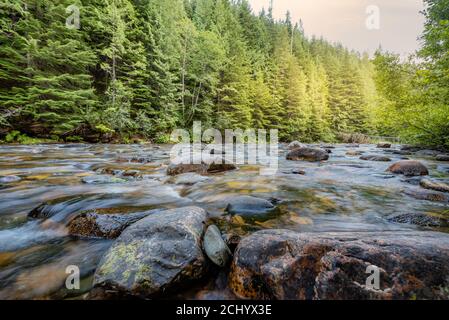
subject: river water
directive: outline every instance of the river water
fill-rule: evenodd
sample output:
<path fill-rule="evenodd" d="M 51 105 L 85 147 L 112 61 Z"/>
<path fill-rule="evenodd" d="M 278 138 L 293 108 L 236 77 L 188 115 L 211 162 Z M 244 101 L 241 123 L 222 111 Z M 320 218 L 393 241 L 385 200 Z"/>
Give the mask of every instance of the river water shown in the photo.
<path fill-rule="evenodd" d="M 84 298 L 91 288 L 93 275 L 101 257 L 111 244 L 111 240 L 74 238 L 68 235 L 66 224 L 68 216 L 87 209 L 107 209 L 125 212 L 137 212 L 160 208 L 172 208 L 193 205 L 205 208 L 225 233 L 230 229 L 243 235 L 262 229 L 282 228 L 305 232 L 348 231 L 377 231 L 414 229 L 418 232 L 425 228 L 391 223 L 385 218 L 396 213 L 425 213 L 431 215 L 448 215 L 448 203 L 419 200 L 407 195 L 407 191 L 417 190 L 416 180 L 389 174 L 385 171 L 391 163 L 365 161 L 345 154 L 352 149 L 370 154 L 386 155 L 396 162 L 404 156 L 394 154 L 390 151 L 378 149 L 373 145 L 350 146 L 336 145 L 328 162 L 319 163 L 285 161 L 286 147 L 280 149 L 278 174 L 271 176 L 260 176 L 258 166 L 240 166 L 238 170 L 204 177 L 190 175 L 177 177 L 167 177 L 165 173 L 169 160 L 170 146 L 138 145 L 98 145 L 76 144 L 71 145 L 36 145 L 32 146 L 12 145 L 0 146 L 0 204 L 0 299 L 55 299 Z M 276 218 L 252 224 L 244 223 L 229 223 L 222 217 L 228 200 L 239 195 L 250 195 L 266 199 L 277 199 L 283 214 Z M 219 272 L 207 282 L 187 292 L 180 293 L 180 297 L 194 299 L 227 298 L 232 296 L 226 289 L 226 276 Z M 413 156 L 408 157 L 421 160 L 429 169 L 431 177 L 449 182 L 449 163 Z M 65 290 L 66 268 L 71 265 L 78 266 L 81 272 L 81 289 L 75 292 Z M 27 214 L 45 201 L 52 205 L 52 218 L 44 221 L 29 219 Z M 120 177 L 119 172 L 138 170 L 138 177 Z M 302 169 L 306 175 L 290 174 L 293 169 Z M 138 163 L 123 161 L 131 158 L 136 155 Z M 445 229 L 436 229 L 441 232 L 449 232 Z"/>

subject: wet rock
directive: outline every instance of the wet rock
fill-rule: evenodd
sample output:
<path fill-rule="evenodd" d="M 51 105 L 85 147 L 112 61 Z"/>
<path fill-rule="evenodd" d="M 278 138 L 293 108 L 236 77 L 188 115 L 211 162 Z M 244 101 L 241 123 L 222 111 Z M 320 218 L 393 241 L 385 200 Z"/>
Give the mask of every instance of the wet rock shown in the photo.
<path fill-rule="evenodd" d="M 361 151 L 349 150 L 351 151 L 347 151 L 346 154 L 348 156 L 360 156 L 364 153 Z"/>
<path fill-rule="evenodd" d="M 202 176 L 196 173 L 187 173 L 179 175 L 178 175 L 170 179 L 169 182 L 178 185 L 192 185 L 205 181 L 209 180 L 209 178 L 208 177 Z"/>
<path fill-rule="evenodd" d="M 17 182 L 21 180 L 21 178 L 17 176 L 12 175 L 10 176 L 0 176 L 0 183 L 10 183 Z"/>
<path fill-rule="evenodd" d="M 403 224 L 410 224 L 425 227 L 445 227 L 449 226 L 449 220 L 439 217 L 426 214 L 418 213 L 406 213 L 404 214 L 399 214 L 393 215 L 387 218 L 388 222 Z"/>
<path fill-rule="evenodd" d="M 220 159 L 220 161 L 216 161 L 216 163 L 209 163 L 211 164 L 206 163 L 196 164 L 182 164 L 170 165 L 167 170 L 167 175 L 174 176 L 186 173 L 195 173 L 203 175 L 223 172 L 230 171 L 237 169 L 235 165 L 230 163 L 226 163 Z"/>
<path fill-rule="evenodd" d="M 405 156 L 413 154 L 409 151 L 403 150 L 392 150 L 392 153 L 397 155 L 401 155 Z"/>
<path fill-rule="evenodd" d="M 389 167 L 387 171 L 391 172 L 395 174 L 402 174 L 406 176 L 422 176 L 429 175 L 429 171 L 428 170 L 421 162 L 412 160 L 404 160 L 396 163 Z"/>
<path fill-rule="evenodd" d="M 82 177 L 82 182 L 86 184 L 116 184 L 123 183 L 127 182 L 127 180 L 112 176 L 102 175 L 96 175 L 92 176 Z"/>
<path fill-rule="evenodd" d="M 232 253 L 223 239 L 220 230 L 214 225 L 208 226 L 208 228 L 204 236 L 203 244 L 205 253 L 209 258 L 210 260 L 220 267 L 225 267 L 228 263 L 231 257 Z"/>
<path fill-rule="evenodd" d="M 224 235 L 224 239 L 231 252 L 234 253 L 236 249 L 242 238 L 239 234 L 230 232 L 232 233 L 229 233 Z"/>
<path fill-rule="evenodd" d="M 449 196 L 443 193 L 439 192 L 432 192 L 424 190 L 407 190 L 403 192 L 405 193 L 405 194 L 419 200 L 433 201 L 438 202 L 448 202 L 449 200 Z"/>
<path fill-rule="evenodd" d="M 150 163 L 154 160 L 149 156 L 144 155 L 142 156 L 135 155 L 131 156 L 122 156 L 118 157 L 116 161 L 120 163 L 134 163 L 145 164 Z"/>
<path fill-rule="evenodd" d="M 377 148 L 380 148 L 387 149 L 391 148 L 392 144 L 391 146 L 391 143 L 379 143 L 378 145 L 377 143 Z"/>
<path fill-rule="evenodd" d="M 298 141 L 294 141 L 290 143 L 287 148 L 290 150 L 298 149 L 302 148 L 306 148 L 306 145 L 303 144 Z"/>
<path fill-rule="evenodd" d="M 324 161 L 329 159 L 329 155 L 326 151 L 321 149 L 307 148 L 298 148 L 300 149 L 295 149 L 291 151 L 287 154 L 287 160 L 298 161 L 309 161 L 313 162 Z"/>
<path fill-rule="evenodd" d="M 421 187 L 425 188 L 426 189 L 438 191 L 443 192 L 449 192 L 449 185 L 445 184 L 446 183 L 440 182 L 432 181 L 428 179 L 422 179 L 420 182 Z"/>
<path fill-rule="evenodd" d="M 236 215 L 241 216 L 245 219 L 254 220 L 266 220 L 271 218 L 277 215 L 278 211 L 274 204 L 267 200 L 254 197 L 250 196 L 242 196 L 232 199 L 229 203 L 225 211 L 231 215 Z"/>
<path fill-rule="evenodd" d="M 449 162 L 449 155 L 437 155 L 436 158 L 437 161 L 440 161 Z"/>
<path fill-rule="evenodd" d="M 204 234 L 207 215 L 206 211 L 197 207 L 184 207 L 165 211 L 146 217 L 127 228 L 104 255 L 94 276 L 94 289 L 92 293 L 92 298 L 119 297 L 129 297 L 150 298 L 159 296 L 174 289 L 178 290 L 189 283 L 202 278 L 207 270 L 208 264 L 201 248 L 201 240 Z"/>
<path fill-rule="evenodd" d="M 146 217 L 152 213 L 154 213 L 154 211 L 132 213 L 112 214 L 104 213 L 104 210 L 93 210 L 83 212 L 70 221 L 68 224 L 69 235 L 92 238 L 101 238 L 114 239 L 118 237 L 126 227 Z"/>
<path fill-rule="evenodd" d="M 230 286 L 236 295 L 242 298 L 257 299 L 316 299 L 331 300 L 352 299 L 356 300 L 373 299 L 448 299 L 448 291 L 440 289 L 449 287 L 449 235 L 435 232 L 418 232 L 414 231 L 373 233 L 297 233 L 285 230 L 266 230 L 255 233 L 241 241 L 236 251 L 230 274 Z M 380 286 L 379 290 L 367 286 L 367 271 L 370 266 L 378 267 L 380 275 Z"/>
<path fill-rule="evenodd" d="M 424 149 L 426 150 L 420 150 L 415 153 L 416 156 L 429 157 L 437 156 L 440 152 L 439 151 Z"/>
<path fill-rule="evenodd" d="M 332 154 L 334 152 L 330 149 L 326 148 L 327 149 L 323 149 L 329 154 Z"/>
<path fill-rule="evenodd" d="M 368 156 L 364 156 L 360 157 L 361 160 L 368 161 L 386 162 L 390 162 L 392 160 L 389 158 L 384 156 L 372 155 L 366 155 Z"/>
<path fill-rule="evenodd" d="M 303 170 L 299 169 L 292 169 L 291 173 L 297 175 L 304 175 L 307 173 Z"/>

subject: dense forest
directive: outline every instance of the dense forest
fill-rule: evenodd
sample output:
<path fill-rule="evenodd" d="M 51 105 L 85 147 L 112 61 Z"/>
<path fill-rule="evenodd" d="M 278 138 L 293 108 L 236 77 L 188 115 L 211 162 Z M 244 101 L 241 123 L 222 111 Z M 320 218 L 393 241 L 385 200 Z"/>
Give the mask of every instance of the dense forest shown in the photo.
<path fill-rule="evenodd" d="M 83 141 L 97 142 L 149 140 L 160 143 L 168 142 L 170 133 L 175 128 L 190 128 L 194 121 L 203 121 L 203 127 L 228 128 L 278 128 L 281 140 L 336 141 L 343 132 L 400 137 L 407 142 L 449 146 L 449 0 L 426 0 L 426 22 L 422 49 L 407 61 L 396 55 L 379 50 L 373 59 L 322 39 L 306 37 L 301 24 L 293 22 L 289 14 L 280 21 L 274 19 L 271 10 L 254 13 L 246 0 L 3 0 L 0 6 L 0 139 L 6 142 L 32 142 L 50 140 L 73 142 Z M 66 8 L 75 5 L 80 9 L 80 28 L 67 28 L 66 21 L 72 12 Z"/>

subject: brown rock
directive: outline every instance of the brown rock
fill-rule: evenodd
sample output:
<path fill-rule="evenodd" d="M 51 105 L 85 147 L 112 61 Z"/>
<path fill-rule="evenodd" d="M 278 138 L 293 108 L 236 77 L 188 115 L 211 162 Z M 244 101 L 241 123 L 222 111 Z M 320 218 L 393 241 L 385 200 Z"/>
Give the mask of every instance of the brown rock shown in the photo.
<path fill-rule="evenodd" d="M 310 148 L 298 148 L 300 149 L 295 149 L 289 152 L 287 156 L 287 160 L 298 161 L 309 161 L 313 162 L 324 161 L 329 159 L 329 155 L 327 151 L 326 150 Z"/>
<path fill-rule="evenodd" d="M 349 150 L 351 151 L 346 152 L 346 155 L 349 156 L 360 156 L 364 153 L 361 151 Z"/>
<path fill-rule="evenodd" d="M 284 230 L 266 230 L 255 233 L 241 241 L 237 249 L 231 270 L 229 284 L 235 294 L 242 298 L 259 299 L 326 299 L 353 299 L 358 300 L 373 299 L 449 299 L 448 292 L 441 288 L 447 288 L 449 284 L 448 274 L 449 270 L 449 235 L 443 233 L 407 231 L 400 232 L 366 233 L 300 233 Z M 370 273 L 366 272 L 371 265 L 377 267 L 380 275 L 380 288 L 376 289 L 366 285 Z"/>
<path fill-rule="evenodd" d="M 387 171 L 397 174 L 402 174 L 406 176 L 422 176 L 429 175 L 429 171 L 428 170 L 421 162 L 412 160 L 403 160 L 405 161 L 400 161 L 396 163 L 389 167 Z"/>
<path fill-rule="evenodd" d="M 424 190 L 406 190 L 404 193 L 416 199 L 421 200 L 431 201 L 440 202 L 448 202 L 449 200 L 449 196 L 445 195 L 444 193 L 438 192 L 432 192 Z"/>
<path fill-rule="evenodd" d="M 443 192 L 449 192 L 449 185 L 446 184 L 441 182 L 435 182 L 427 179 L 423 179 L 420 183 L 421 187 L 432 190 Z"/>
<path fill-rule="evenodd" d="M 361 160 L 368 161 L 388 162 L 392 161 L 391 160 L 390 158 L 382 156 L 372 155 L 366 155 L 368 156 L 364 156 L 360 157 Z"/>
<path fill-rule="evenodd" d="M 379 143 L 378 145 L 377 143 L 377 148 L 382 148 L 387 149 L 391 148 L 392 145 L 389 143 Z"/>
<path fill-rule="evenodd" d="M 167 175 L 172 176 L 178 175 L 186 173 L 196 173 L 204 175 L 209 174 L 217 173 L 234 170 L 237 168 L 234 164 L 228 163 L 223 162 L 225 161 L 217 161 L 216 163 L 206 164 L 208 163 L 194 164 L 183 164 L 171 165 L 167 170 Z"/>

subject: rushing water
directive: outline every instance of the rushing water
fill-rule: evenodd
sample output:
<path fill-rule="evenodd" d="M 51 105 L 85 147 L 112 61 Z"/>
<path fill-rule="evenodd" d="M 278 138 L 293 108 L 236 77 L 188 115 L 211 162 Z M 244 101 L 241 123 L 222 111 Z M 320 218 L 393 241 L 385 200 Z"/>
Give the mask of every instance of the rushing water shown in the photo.
<path fill-rule="evenodd" d="M 304 232 L 347 231 L 378 231 L 420 228 L 415 226 L 394 224 L 385 220 L 389 215 L 397 213 L 426 213 L 436 215 L 448 214 L 447 203 L 417 200 L 405 194 L 404 191 L 418 189 L 417 185 L 403 177 L 388 174 L 384 172 L 391 163 L 363 161 L 346 155 L 347 150 L 363 151 L 369 154 L 387 154 L 394 162 L 402 157 L 370 145 L 363 145 L 357 148 L 337 144 L 329 161 L 322 163 L 294 162 L 285 160 L 286 149 L 281 149 L 278 174 L 271 176 L 261 176 L 257 166 L 241 166 L 239 170 L 205 177 L 167 177 L 165 173 L 169 160 L 170 146 L 132 145 L 77 145 L 0 146 L 0 177 L 9 177 L 0 182 L 0 299 L 67 298 L 79 298 L 91 288 L 93 274 L 102 255 L 111 244 L 110 240 L 77 239 L 69 236 L 65 224 L 69 216 L 86 209 L 117 209 L 127 212 L 144 211 L 157 208 L 174 208 L 189 205 L 204 207 L 217 222 L 224 232 L 233 229 L 243 234 L 265 228 L 284 228 Z M 238 195 L 251 195 L 267 199 L 278 199 L 283 213 L 277 218 L 251 225 L 243 223 L 225 222 L 222 218 L 228 200 Z M 181 295 L 190 298 L 227 298 L 225 274 L 218 272 L 210 282 Z M 77 265 L 82 273 L 81 289 L 75 293 L 65 290 L 66 266 Z M 449 182 L 449 164 L 420 158 L 427 165 L 433 177 Z M 51 219 L 42 221 L 27 218 L 28 212 L 45 202 L 50 202 L 54 214 Z M 140 177 L 111 177 L 113 171 L 136 170 Z M 132 155 L 141 158 L 140 163 L 123 162 Z M 291 174 L 292 169 L 305 170 L 305 175 Z"/>

